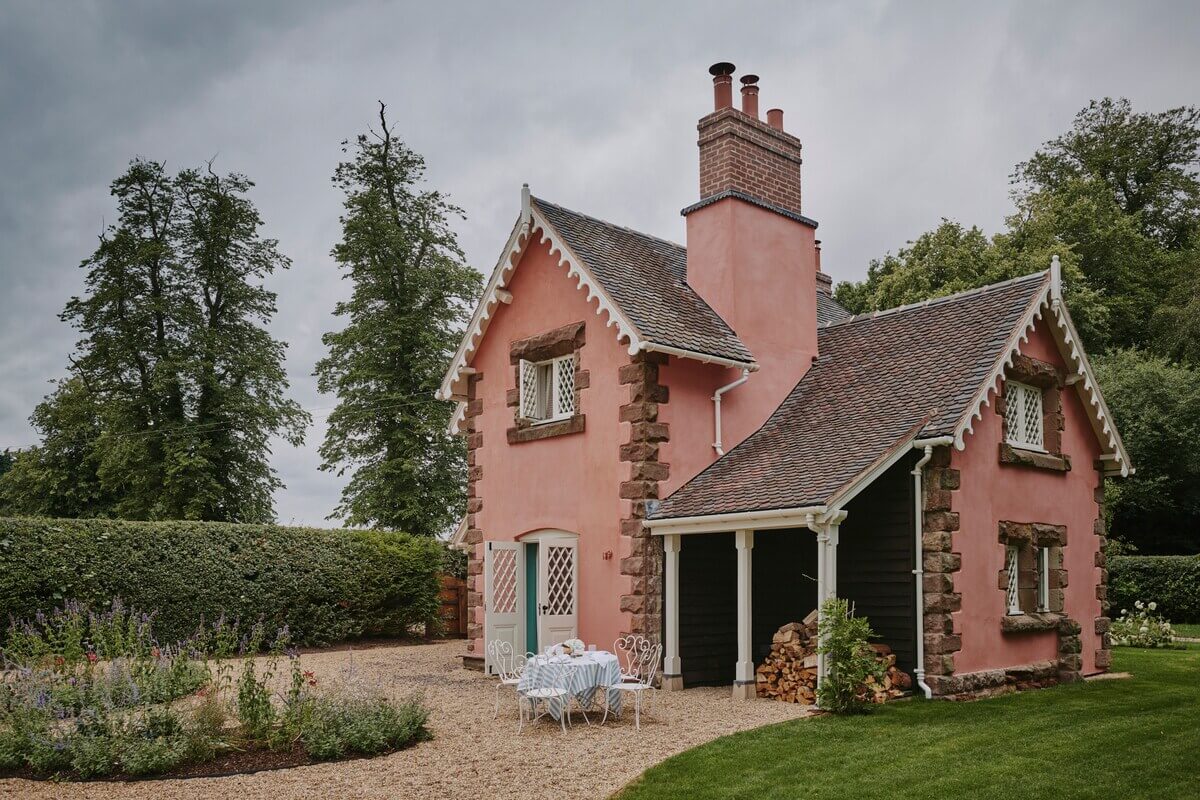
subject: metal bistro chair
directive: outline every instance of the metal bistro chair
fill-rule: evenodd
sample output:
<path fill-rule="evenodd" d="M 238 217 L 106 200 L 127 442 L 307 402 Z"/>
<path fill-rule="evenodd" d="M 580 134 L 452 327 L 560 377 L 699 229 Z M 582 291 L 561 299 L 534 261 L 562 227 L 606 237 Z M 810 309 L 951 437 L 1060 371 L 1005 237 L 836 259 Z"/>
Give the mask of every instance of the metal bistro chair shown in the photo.
<path fill-rule="evenodd" d="M 528 704 L 531 717 L 531 724 L 550 713 L 551 702 L 557 701 L 561 704 L 559 722 L 564 734 L 571 723 L 570 716 L 571 695 L 568 687 L 570 664 L 556 661 L 543 656 L 538 656 L 537 681 L 542 686 L 532 687 L 520 695 L 521 718 L 518 731 L 522 731 L 525 718 L 525 709 Z M 545 709 L 538 713 L 538 705 L 544 703 Z"/>
<path fill-rule="evenodd" d="M 618 638 L 614 644 L 614 649 L 621 664 L 621 678 L 618 683 L 605 687 L 605 712 L 601 725 L 606 721 L 609 711 L 608 690 L 618 690 L 632 695 L 635 713 L 635 727 L 640 731 L 640 716 L 643 709 L 654 697 L 656 690 L 654 683 L 662 656 L 662 645 L 654 644 L 641 635 L 630 635 Z"/>
<path fill-rule="evenodd" d="M 518 659 L 511 642 L 498 639 L 490 642 L 487 647 L 489 659 L 494 666 L 500 679 L 495 688 L 495 696 L 494 719 L 498 717 L 500 690 L 504 687 L 512 687 L 518 696 L 518 704 L 520 704 L 520 693 L 517 688 L 528 657 Z"/>

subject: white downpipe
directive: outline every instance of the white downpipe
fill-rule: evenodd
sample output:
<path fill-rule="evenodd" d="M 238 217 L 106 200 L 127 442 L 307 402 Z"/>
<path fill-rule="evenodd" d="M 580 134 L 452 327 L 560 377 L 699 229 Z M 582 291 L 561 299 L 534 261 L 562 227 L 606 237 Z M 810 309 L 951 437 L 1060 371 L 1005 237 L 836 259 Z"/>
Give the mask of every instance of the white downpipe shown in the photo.
<path fill-rule="evenodd" d="M 923 692 L 926 699 L 932 699 L 932 690 L 925 681 L 924 657 L 923 558 L 923 494 L 922 487 L 923 467 L 932 459 L 933 446 L 953 444 L 953 437 L 939 437 L 935 439 L 913 441 L 914 449 L 923 449 L 924 453 L 911 472 L 914 478 L 914 490 L 915 568 L 913 572 L 915 579 L 916 641 L 916 662 L 915 669 L 917 685 Z"/>
<path fill-rule="evenodd" d="M 722 423 L 721 410 L 722 396 L 727 392 L 745 383 L 749 377 L 749 369 L 743 369 L 740 377 L 734 381 L 717 389 L 712 399 L 714 406 L 714 420 L 715 436 L 713 446 L 718 456 L 725 455 L 722 445 Z"/>

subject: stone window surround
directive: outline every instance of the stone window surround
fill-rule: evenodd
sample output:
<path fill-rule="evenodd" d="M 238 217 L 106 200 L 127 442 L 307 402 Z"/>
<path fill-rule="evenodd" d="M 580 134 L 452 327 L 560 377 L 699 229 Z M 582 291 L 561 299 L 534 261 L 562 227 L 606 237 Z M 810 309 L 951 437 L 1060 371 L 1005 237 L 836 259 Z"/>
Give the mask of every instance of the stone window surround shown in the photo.
<path fill-rule="evenodd" d="M 1056 630 L 1065 614 L 1065 588 L 1067 584 L 1067 572 L 1063 565 L 1064 551 L 1067 541 L 1067 530 L 1065 526 L 1034 522 L 1018 522 L 1001 520 L 998 527 L 998 540 L 1005 549 L 1011 545 L 1019 548 L 1020 579 L 1019 586 L 1023 600 L 1022 607 L 1027 604 L 1030 592 L 1037 593 L 1037 549 L 1044 547 L 1049 548 L 1049 611 L 1027 611 L 1021 614 L 1005 614 L 1000 621 L 1003 633 L 1021 633 Z M 997 586 L 1006 596 L 1009 576 L 1006 562 L 998 574 Z M 1035 600 L 1028 605 L 1037 605 Z"/>
<path fill-rule="evenodd" d="M 513 388 L 506 390 L 506 405 L 514 409 L 514 425 L 506 430 L 507 441 L 511 445 L 581 432 L 585 431 L 585 416 L 581 411 L 582 392 L 590 386 L 589 371 L 580 368 L 581 350 L 585 343 L 586 326 L 582 320 L 510 343 L 509 351 L 510 363 L 513 367 Z M 520 361 L 541 362 L 573 354 L 575 363 L 574 400 L 575 414 L 567 418 L 550 422 L 534 422 L 521 418 L 519 413 L 520 395 Z"/>
<path fill-rule="evenodd" d="M 1062 408 L 1062 391 L 1065 386 L 1065 378 L 1061 369 L 1054 364 L 1019 354 L 1014 357 L 1011 367 L 1007 370 L 1004 383 L 994 405 L 995 411 L 1000 417 L 1004 432 L 999 448 L 999 459 L 1001 463 L 1061 472 L 1065 472 L 1071 469 L 1070 457 L 1062 453 L 1062 434 L 1064 426 L 1064 416 Z M 1005 418 L 1006 402 L 1005 394 L 1009 379 L 1042 390 L 1043 412 L 1043 444 L 1045 452 L 1020 447 L 1009 443 Z"/>

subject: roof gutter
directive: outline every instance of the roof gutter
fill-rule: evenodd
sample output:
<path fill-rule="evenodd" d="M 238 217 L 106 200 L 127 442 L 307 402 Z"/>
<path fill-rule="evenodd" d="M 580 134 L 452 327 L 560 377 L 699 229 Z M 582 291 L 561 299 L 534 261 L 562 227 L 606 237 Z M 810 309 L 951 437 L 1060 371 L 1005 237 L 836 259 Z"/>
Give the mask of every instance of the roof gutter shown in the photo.
<path fill-rule="evenodd" d="M 656 352 L 722 366 L 747 370 L 752 372 L 758 370 L 759 366 L 755 361 L 745 361 L 712 355 L 704 353 L 652 342 L 643 339 L 638 345 L 638 349 L 650 352 Z"/>
<path fill-rule="evenodd" d="M 951 436 L 938 437 L 913 441 L 912 448 L 924 451 L 922 456 L 916 463 L 911 472 L 914 483 L 914 569 L 916 632 L 916 660 L 915 671 L 917 685 L 923 692 L 926 699 L 932 699 L 932 690 L 925 681 L 924 655 L 924 634 L 923 545 L 922 541 L 924 508 L 922 480 L 924 467 L 931 460 L 934 446 L 952 446 L 955 438 Z"/>
<path fill-rule="evenodd" d="M 826 514 L 826 506 L 821 505 L 791 508 L 662 519 L 646 519 L 643 524 L 655 535 L 724 532 L 750 527 L 760 530 L 796 527 L 810 527 Z"/>

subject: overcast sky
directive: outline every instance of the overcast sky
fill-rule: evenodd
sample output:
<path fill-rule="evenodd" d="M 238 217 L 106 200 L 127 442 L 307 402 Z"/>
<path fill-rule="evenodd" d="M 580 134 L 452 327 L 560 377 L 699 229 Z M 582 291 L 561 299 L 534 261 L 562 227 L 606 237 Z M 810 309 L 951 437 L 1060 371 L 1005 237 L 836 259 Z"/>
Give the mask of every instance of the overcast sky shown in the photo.
<path fill-rule="evenodd" d="M 337 326 L 331 306 L 348 291 L 328 254 L 339 235 L 340 197 L 329 182 L 342 142 L 374 122 L 377 100 L 387 102 L 398 133 L 427 159 L 430 185 L 448 192 L 469 216 L 457 227 L 472 266 L 489 272 L 519 210 L 519 185 L 562 205 L 681 242 L 685 233 L 678 209 L 698 199 L 695 120 L 712 108 L 708 64 L 725 59 L 761 76 L 761 107 L 783 107 L 786 128 L 804 141 L 804 211 L 820 222 L 824 268 L 838 280 L 861 278 L 869 262 L 949 217 L 996 231 L 1009 211 L 1008 174 L 1042 142 L 1067 129 L 1075 112 L 1093 98 L 1124 95 L 1144 111 L 1200 102 L 1200 3 L 775 3 L 365 2 L 55 2 L 0 0 L 0 447 L 34 444 L 28 413 L 63 372 L 76 335 L 57 318 L 66 300 L 82 288 L 81 262 L 115 214 L 107 186 L 134 155 L 166 161 L 171 168 L 194 166 L 215 155 L 219 170 L 246 172 L 257 184 L 252 197 L 293 268 L 269 283 L 280 297 L 273 333 L 287 342 L 292 395 L 315 416 L 304 448 L 278 443 L 272 460 L 288 487 L 276 497 L 280 521 L 320 525 L 336 503 L 342 481 L 318 470 L 317 448 L 333 398 L 317 394 L 312 376 L 322 333 Z"/>

